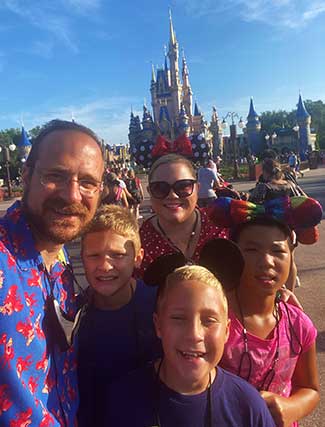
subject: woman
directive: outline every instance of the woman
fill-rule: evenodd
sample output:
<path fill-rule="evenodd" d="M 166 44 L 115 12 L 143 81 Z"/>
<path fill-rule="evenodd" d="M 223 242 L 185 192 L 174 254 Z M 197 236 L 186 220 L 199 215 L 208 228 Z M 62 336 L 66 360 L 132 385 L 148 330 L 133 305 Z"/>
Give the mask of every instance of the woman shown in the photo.
<path fill-rule="evenodd" d="M 101 204 L 112 204 L 121 206 L 125 207 L 129 207 L 128 201 L 124 189 L 120 186 L 120 182 L 116 174 L 111 171 L 107 176 L 105 180 L 105 184 L 104 191 L 102 197 Z"/>
<path fill-rule="evenodd" d="M 137 219 L 140 218 L 139 214 L 139 210 L 140 204 L 144 197 L 142 185 L 140 180 L 135 174 L 134 170 L 130 169 L 127 173 L 127 177 L 125 180 L 126 185 L 127 189 L 131 196 L 132 197 L 128 200 L 129 202 L 130 209 Z"/>
<path fill-rule="evenodd" d="M 192 164 L 188 159 L 176 154 L 169 154 L 159 158 L 151 167 L 148 177 L 148 190 L 155 215 L 144 222 L 140 230 L 141 239 L 145 254 L 140 270 L 138 274 L 142 276 L 147 266 L 160 255 L 176 252 L 183 253 L 186 259 L 196 261 L 204 244 L 209 240 L 218 237 L 227 238 L 227 233 L 225 229 L 215 226 L 208 217 L 207 210 L 197 208 L 198 192 L 198 185 L 195 171 Z"/>
<path fill-rule="evenodd" d="M 282 171 L 281 166 L 276 160 L 270 158 L 266 158 L 263 163 L 263 182 L 258 182 L 255 188 L 251 191 L 249 196 L 249 200 L 255 203 L 262 203 L 267 200 L 287 196 L 291 197 L 294 196 L 307 196 L 303 191 L 294 181 L 285 179 L 285 175 Z"/>

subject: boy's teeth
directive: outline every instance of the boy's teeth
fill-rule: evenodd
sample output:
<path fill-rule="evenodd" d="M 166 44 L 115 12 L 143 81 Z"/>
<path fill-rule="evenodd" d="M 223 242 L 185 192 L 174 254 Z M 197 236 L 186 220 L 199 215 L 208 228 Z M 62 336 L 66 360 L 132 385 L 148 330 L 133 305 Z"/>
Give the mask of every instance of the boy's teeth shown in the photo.
<path fill-rule="evenodd" d="M 199 353 L 185 352 L 181 352 L 183 356 L 188 357 L 197 357 L 195 358 L 202 357 L 203 355 L 203 353 Z"/>

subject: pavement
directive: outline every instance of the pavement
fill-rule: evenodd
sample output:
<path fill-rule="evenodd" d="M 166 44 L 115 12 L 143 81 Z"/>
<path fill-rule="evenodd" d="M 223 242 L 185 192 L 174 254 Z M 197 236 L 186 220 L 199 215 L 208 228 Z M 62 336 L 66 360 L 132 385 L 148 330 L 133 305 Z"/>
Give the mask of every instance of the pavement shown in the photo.
<path fill-rule="evenodd" d="M 317 353 L 320 378 L 321 394 L 325 396 L 325 261 L 325 216 L 323 216 L 323 220 L 319 226 L 320 238 L 316 244 L 309 246 L 299 245 L 296 250 L 296 260 L 298 271 L 302 286 L 297 289 L 296 293 L 306 312 L 313 321 L 318 331 L 317 344 Z M 299 183 L 306 193 L 320 201 L 325 210 L 325 164 L 320 167 L 321 168 L 304 171 L 304 178 L 299 179 Z M 325 407 L 323 399 L 316 410 L 308 417 L 307 417 L 300 423 L 300 427 L 325 427 Z M 80 240 L 76 240 L 68 244 L 68 247 L 78 280 L 84 287 L 85 281 L 79 254 Z M 142 182 L 145 192 L 145 198 L 140 211 L 144 218 L 148 217 L 151 213 L 149 197 L 146 188 L 147 184 L 144 178 Z M 255 186 L 254 181 L 236 181 L 232 183 L 235 189 L 239 191 L 246 191 Z M 0 202 L 0 216 L 4 214 L 5 210 L 13 203 L 13 199 L 9 201 Z"/>

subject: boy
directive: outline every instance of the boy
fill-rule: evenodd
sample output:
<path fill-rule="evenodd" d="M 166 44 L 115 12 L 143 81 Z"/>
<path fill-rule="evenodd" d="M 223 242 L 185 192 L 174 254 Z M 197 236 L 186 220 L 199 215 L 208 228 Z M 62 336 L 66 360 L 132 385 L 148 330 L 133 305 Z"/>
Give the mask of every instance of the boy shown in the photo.
<path fill-rule="evenodd" d="M 227 302 L 220 283 L 212 273 L 203 267 L 197 266 L 186 266 L 177 269 L 167 276 L 163 286 L 159 289 L 154 321 L 157 334 L 161 339 L 165 357 L 153 365 L 133 372 L 111 385 L 106 399 L 107 415 L 102 426 L 124 427 L 128 425 L 135 427 L 153 426 L 174 427 L 229 426 L 244 427 L 274 427 L 274 423 L 265 403 L 254 388 L 241 379 L 217 367 L 222 355 L 224 346 L 229 334 L 229 324 L 227 310 Z M 164 274 L 162 270 L 156 273 Z"/>
<path fill-rule="evenodd" d="M 128 209 L 113 205 L 108 205 L 101 208 L 84 234 L 82 241 L 82 258 L 86 277 L 90 286 L 88 290 L 88 303 L 84 311 L 77 337 L 78 349 L 78 367 L 80 398 L 79 426 L 100 426 L 99 415 L 104 406 L 102 400 L 107 384 L 121 375 L 152 360 L 161 354 L 159 342 L 155 336 L 152 318 L 156 295 L 155 288 L 148 287 L 140 280 L 136 281 L 132 278 L 133 268 L 139 266 L 143 257 L 137 221 Z"/>

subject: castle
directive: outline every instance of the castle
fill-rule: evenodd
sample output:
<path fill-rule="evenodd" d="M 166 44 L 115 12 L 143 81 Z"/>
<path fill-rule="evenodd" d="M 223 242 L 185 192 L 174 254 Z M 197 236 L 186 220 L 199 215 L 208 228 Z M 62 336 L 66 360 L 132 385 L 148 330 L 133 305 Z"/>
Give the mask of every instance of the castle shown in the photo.
<path fill-rule="evenodd" d="M 232 151 L 228 138 L 223 138 L 223 125 L 220 121 L 215 107 L 212 108 L 212 114 L 210 124 L 206 122 L 195 101 L 193 109 L 193 94 L 189 77 L 189 72 L 184 53 L 182 57 L 182 69 L 180 74 L 179 63 L 179 47 L 170 13 L 169 20 L 169 44 L 165 54 L 164 66 L 156 70 L 152 64 L 152 71 L 150 88 L 151 96 L 152 115 L 146 105 L 143 106 L 143 115 L 142 120 L 131 112 L 129 131 L 130 155 L 137 163 L 145 167 L 150 167 L 154 159 L 155 152 L 164 153 L 164 150 L 177 151 L 178 147 L 186 146 L 187 154 L 194 162 L 203 163 L 208 156 L 215 158 L 223 153 Z M 244 139 L 250 153 L 255 154 L 259 153 L 265 145 L 265 133 L 261 132 L 261 123 L 251 98 L 246 126 L 243 130 L 242 140 Z M 300 95 L 297 113 L 297 122 L 299 126 L 299 151 L 302 157 L 310 145 L 310 116 L 307 112 Z M 224 148 L 224 142 L 230 146 Z"/>

